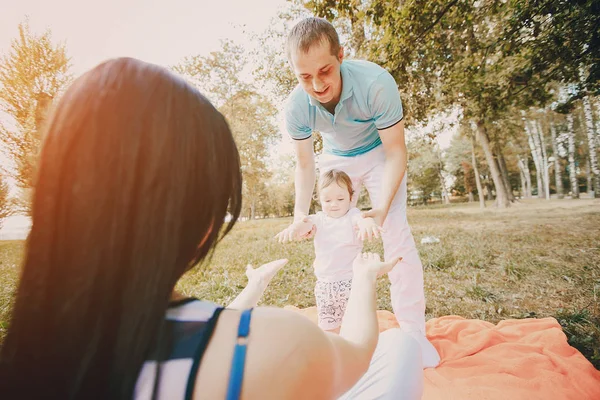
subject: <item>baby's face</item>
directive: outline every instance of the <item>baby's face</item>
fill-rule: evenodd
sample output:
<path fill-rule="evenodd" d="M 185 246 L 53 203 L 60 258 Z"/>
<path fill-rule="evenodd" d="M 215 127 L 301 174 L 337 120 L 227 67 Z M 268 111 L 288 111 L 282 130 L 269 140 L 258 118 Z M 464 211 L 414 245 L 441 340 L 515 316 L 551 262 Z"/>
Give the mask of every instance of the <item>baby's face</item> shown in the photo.
<path fill-rule="evenodd" d="M 350 207 L 350 202 L 351 200 L 349 191 L 347 188 L 340 186 L 335 182 L 320 190 L 320 200 L 323 211 L 328 217 L 337 218 L 344 216 L 348 211 Z"/>

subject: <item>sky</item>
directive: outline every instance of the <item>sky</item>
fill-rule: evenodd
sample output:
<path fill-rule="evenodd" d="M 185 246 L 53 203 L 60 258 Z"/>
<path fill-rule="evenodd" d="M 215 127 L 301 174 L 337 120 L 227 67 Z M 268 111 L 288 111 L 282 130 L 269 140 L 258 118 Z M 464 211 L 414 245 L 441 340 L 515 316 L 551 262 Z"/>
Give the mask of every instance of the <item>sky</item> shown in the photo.
<path fill-rule="evenodd" d="M 279 9 L 285 7 L 287 0 L 160 0 L 105 0 L 101 1 L 77 0 L 0 0 L 0 55 L 9 53 L 11 42 L 18 34 L 18 24 L 28 18 L 32 33 L 39 35 L 50 29 L 54 43 L 64 43 L 71 60 L 73 75 L 77 76 L 110 58 L 128 56 L 165 66 L 171 66 L 181 61 L 185 56 L 207 55 L 212 51 L 218 50 L 222 39 L 230 39 L 241 45 L 250 46 L 249 35 L 265 31 Z M 0 164 L 7 165 L 8 161 L 0 154 Z M 282 146 L 290 148 L 286 140 Z M 4 116 L 4 123 L 11 123 Z"/>
<path fill-rule="evenodd" d="M 279 8 L 285 5 L 285 0 L 123 0 L 90 1 L 86 0 L 0 0 L 0 54 L 5 54 L 9 49 L 11 40 L 16 37 L 18 24 L 28 16 L 32 31 L 40 34 L 49 28 L 55 41 L 66 43 L 68 53 L 72 58 L 73 72 L 77 75 L 110 58 L 128 56 L 167 66 L 175 64 L 190 55 L 205 55 L 219 47 L 219 40 L 229 38 L 243 45 L 247 40 L 244 31 L 260 32 L 266 29 Z"/>

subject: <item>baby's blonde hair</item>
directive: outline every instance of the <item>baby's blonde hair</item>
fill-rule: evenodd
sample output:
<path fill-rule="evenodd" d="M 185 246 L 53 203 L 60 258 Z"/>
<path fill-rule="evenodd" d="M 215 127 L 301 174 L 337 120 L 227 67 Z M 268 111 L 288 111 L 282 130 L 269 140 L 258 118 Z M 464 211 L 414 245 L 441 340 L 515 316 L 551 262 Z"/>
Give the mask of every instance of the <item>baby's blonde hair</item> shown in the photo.
<path fill-rule="evenodd" d="M 322 175 L 319 181 L 319 192 L 333 183 L 337 183 L 341 187 L 345 187 L 348 191 L 351 199 L 354 193 L 352 182 L 351 179 L 344 171 L 334 169 L 329 171 Z"/>

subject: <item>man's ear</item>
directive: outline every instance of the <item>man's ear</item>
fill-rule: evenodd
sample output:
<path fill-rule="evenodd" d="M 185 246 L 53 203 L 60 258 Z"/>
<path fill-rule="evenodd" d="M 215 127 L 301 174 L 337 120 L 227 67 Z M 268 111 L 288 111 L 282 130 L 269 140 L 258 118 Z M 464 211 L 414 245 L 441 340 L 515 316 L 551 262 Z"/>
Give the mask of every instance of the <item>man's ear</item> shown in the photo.
<path fill-rule="evenodd" d="M 344 48 L 341 46 L 340 46 L 338 54 L 338 60 L 341 62 L 343 60 L 344 56 Z"/>

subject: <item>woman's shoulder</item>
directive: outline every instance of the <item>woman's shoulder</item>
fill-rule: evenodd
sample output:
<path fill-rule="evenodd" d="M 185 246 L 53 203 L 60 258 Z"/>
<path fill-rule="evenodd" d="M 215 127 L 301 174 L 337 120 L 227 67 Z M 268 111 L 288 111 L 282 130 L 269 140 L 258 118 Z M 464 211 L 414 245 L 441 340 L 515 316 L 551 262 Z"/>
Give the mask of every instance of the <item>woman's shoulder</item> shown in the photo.
<path fill-rule="evenodd" d="M 208 321 L 221 307 L 215 303 L 194 298 L 184 298 L 170 302 L 169 306 L 166 313 L 166 320 L 179 321 L 185 320 L 192 321 Z"/>
<path fill-rule="evenodd" d="M 245 398 L 293 398 L 295 394 L 302 393 L 302 397 L 308 398 L 314 390 L 315 398 L 323 398 L 323 395 L 333 390 L 333 382 L 322 377 L 333 377 L 335 359 L 333 345 L 324 332 L 310 320 L 296 312 L 276 308 L 260 307 L 253 310 L 249 336 L 243 388 Z M 195 398 L 224 398 L 226 390 L 234 347 L 236 343 L 240 312 L 235 310 L 225 310 L 221 315 L 210 343 L 203 358 L 196 380 Z"/>

